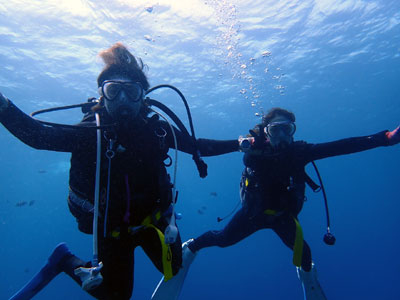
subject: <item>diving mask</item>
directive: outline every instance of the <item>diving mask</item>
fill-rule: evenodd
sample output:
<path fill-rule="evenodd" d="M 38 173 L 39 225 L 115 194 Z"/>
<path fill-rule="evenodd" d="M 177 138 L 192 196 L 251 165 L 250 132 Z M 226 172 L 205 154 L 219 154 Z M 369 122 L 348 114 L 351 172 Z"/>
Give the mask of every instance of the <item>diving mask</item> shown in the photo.
<path fill-rule="evenodd" d="M 106 100 L 110 101 L 114 101 L 118 96 L 122 90 L 125 92 L 129 100 L 133 102 L 137 102 L 143 99 L 144 93 L 142 85 L 138 82 L 129 81 L 115 80 L 105 80 L 99 88 L 99 94 L 103 96 Z"/>
<path fill-rule="evenodd" d="M 294 122 L 288 121 L 279 121 L 277 122 L 272 122 L 268 124 L 267 125 L 264 129 L 265 134 L 266 134 L 271 137 L 276 137 L 280 135 L 282 133 L 286 136 L 293 136 L 296 130 L 296 127 Z"/>

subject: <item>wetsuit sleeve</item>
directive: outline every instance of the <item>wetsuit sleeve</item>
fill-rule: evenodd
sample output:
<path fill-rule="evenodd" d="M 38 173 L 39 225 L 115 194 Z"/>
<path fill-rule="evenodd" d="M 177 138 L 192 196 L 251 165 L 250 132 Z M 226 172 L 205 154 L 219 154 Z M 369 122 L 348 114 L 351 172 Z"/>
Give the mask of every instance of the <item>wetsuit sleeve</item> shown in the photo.
<path fill-rule="evenodd" d="M 197 145 L 200 152 L 201 156 L 214 156 L 229 153 L 234 152 L 239 150 L 239 145 L 238 140 L 219 140 L 207 139 L 199 138 L 201 139 L 197 139 Z"/>
<path fill-rule="evenodd" d="M 82 140 L 82 132 L 78 131 L 78 130 L 46 126 L 24 113 L 19 109 L 10 101 L 9 106 L 0 113 L 0 121 L 6 128 L 12 134 L 24 143 L 36 149 L 57 151 L 64 152 L 72 152 L 78 145 L 80 140 Z M 83 131 L 87 131 L 84 128 Z"/>
<path fill-rule="evenodd" d="M 239 150 L 239 145 L 238 140 L 221 140 L 205 139 L 201 138 L 197 140 L 197 147 L 199 151 L 201 156 L 215 156 L 237 151 Z M 174 132 L 176 136 L 177 142 L 178 150 L 189 154 L 193 154 L 195 150 L 193 139 L 189 136 L 173 126 Z M 162 126 L 167 133 L 167 140 L 169 148 L 175 149 L 175 145 L 173 135 L 169 126 L 169 125 L 162 121 Z"/>
<path fill-rule="evenodd" d="M 221 140 L 205 139 L 199 138 L 201 139 L 197 139 L 197 147 L 199 151 L 201 156 L 214 156 L 228 153 L 240 150 L 239 149 L 239 145 L 237 140 Z M 195 150 L 194 143 L 192 138 L 184 134 L 180 131 L 174 127 L 174 128 L 178 143 L 178 150 L 186 153 L 193 154 Z M 171 148 L 175 148 L 173 141 L 173 139 L 171 144 L 171 138 L 170 143 Z"/>
<path fill-rule="evenodd" d="M 307 144 L 304 150 L 305 152 L 305 158 L 307 162 L 324 158 L 329 157 L 359 152 L 375 148 L 381 146 L 388 146 L 389 142 L 385 134 L 388 131 L 382 131 L 382 132 L 372 135 L 361 137 L 354 137 L 335 141 L 326 143 L 312 144 Z"/>

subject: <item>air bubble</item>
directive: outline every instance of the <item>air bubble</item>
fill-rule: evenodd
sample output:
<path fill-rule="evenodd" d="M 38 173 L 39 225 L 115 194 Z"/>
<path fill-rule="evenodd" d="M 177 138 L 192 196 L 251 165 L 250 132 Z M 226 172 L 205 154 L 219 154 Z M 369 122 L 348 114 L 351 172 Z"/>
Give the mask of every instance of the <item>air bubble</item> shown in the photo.
<path fill-rule="evenodd" d="M 144 35 L 144 38 L 148 41 L 153 42 L 154 41 L 150 35 Z"/>
<path fill-rule="evenodd" d="M 265 51 L 261 53 L 262 57 L 267 57 L 271 55 L 271 52 L 269 51 Z"/>

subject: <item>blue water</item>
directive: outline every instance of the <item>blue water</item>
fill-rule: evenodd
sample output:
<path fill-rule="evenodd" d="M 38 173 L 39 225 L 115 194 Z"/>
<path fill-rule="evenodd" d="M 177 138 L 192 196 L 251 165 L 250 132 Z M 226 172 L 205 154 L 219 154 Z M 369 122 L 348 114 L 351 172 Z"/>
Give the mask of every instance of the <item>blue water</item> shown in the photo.
<path fill-rule="evenodd" d="M 11 0 L 0 3 L 0 91 L 27 113 L 46 107 L 84 102 L 88 97 L 96 96 L 96 78 L 102 66 L 96 54 L 119 40 L 148 65 L 147 73 L 152 85 L 166 83 L 175 85 L 185 94 L 190 104 L 198 137 L 229 139 L 244 135 L 259 119 L 258 115 L 276 105 L 292 110 L 298 116 L 296 138 L 312 142 L 324 142 L 351 136 L 367 135 L 398 126 L 400 122 L 400 3 L 396 1 L 329 0 L 277 1 L 267 0 L 239 1 L 166 1 L 108 1 L 101 4 L 96 1 L 22 1 Z M 322 242 L 325 220 L 322 195 L 307 191 L 308 199 L 300 216 L 305 236 L 311 247 L 321 283 L 329 299 L 399 299 L 398 288 L 400 263 L 398 257 L 399 199 L 398 192 L 399 146 L 326 159 L 318 163 L 328 194 L 333 232 L 337 238 L 336 246 L 327 246 Z M 7 299 L 26 282 L 45 261 L 56 244 L 65 241 L 76 254 L 88 261 L 91 257 L 91 237 L 79 232 L 66 204 L 69 154 L 36 151 L 23 144 L 0 126 L 0 299 Z M 271 231 L 264 230 L 227 249 L 209 248 L 199 253 L 186 280 L 181 299 L 302 299 L 301 287 L 291 260 L 291 253 Z M 221 229 L 226 222 L 216 223 L 216 217 L 228 214 L 238 201 L 238 186 L 242 165 L 242 154 L 235 153 L 208 159 L 209 175 L 205 180 L 199 178 L 189 155 L 180 154 L 177 181 L 180 197 L 177 209 L 184 215 L 179 224 L 183 240 L 196 236 L 209 229 Z M 140 249 L 136 249 L 134 299 L 148 299 L 161 276 Z M 36 299 L 92 299 L 65 275 L 59 275 Z M 185 121 L 184 107 L 173 92 L 160 92 L 153 96 L 169 106 Z M 79 121 L 80 113 L 69 111 L 42 117 L 48 120 L 71 123 Z"/>

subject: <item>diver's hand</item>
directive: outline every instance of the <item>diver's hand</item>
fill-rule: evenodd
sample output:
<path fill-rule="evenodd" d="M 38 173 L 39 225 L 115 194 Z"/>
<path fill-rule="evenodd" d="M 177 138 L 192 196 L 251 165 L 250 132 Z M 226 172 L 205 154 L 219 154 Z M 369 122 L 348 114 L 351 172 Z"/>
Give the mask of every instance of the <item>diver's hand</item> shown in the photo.
<path fill-rule="evenodd" d="M 260 124 L 259 126 L 258 124 L 258 131 L 253 130 L 249 130 L 249 132 L 254 139 L 253 147 L 254 145 L 254 147 L 259 149 L 263 147 L 266 141 L 264 134 L 264 131 Z"/>
<path fill-rule="evenodd" d="M 397 127 L 397 128 L 392 131 L 390 131 L 386 132 L 386 136 L 389 142 L 389 145 L 394 145 L 400 142 L 400 126 Z"/>
<path fill-rule="evenodd" d="M 242 152 L 247 152 L 251 150 L 252 145 L 254 145 L 255 141 L 254 137 L 251 137 L 243 138 L 241 135 L 238 139 L 239 146 L 239 150 Z"/>
<path fill-rule="evenodd" d="M 4 94 L 0 93 L 0 112 L 7 108 L 9 104 L 9 102 L 7 98 L 2 95 Z"/>

